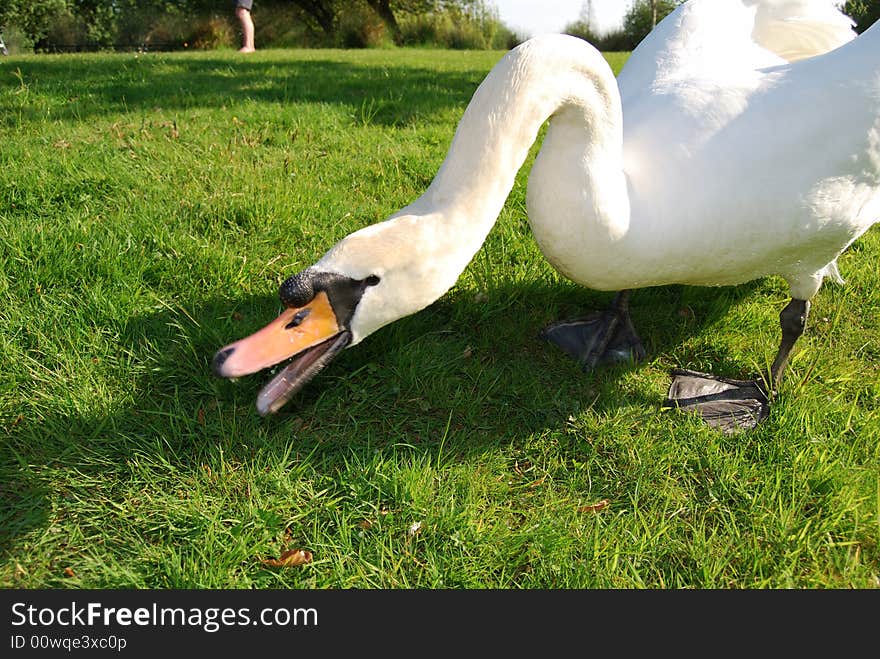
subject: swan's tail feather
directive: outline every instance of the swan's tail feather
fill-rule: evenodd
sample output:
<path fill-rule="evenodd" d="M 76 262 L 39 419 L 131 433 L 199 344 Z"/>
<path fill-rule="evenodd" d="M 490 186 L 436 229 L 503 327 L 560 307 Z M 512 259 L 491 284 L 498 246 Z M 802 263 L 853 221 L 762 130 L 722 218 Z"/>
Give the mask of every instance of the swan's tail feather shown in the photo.
<path fill-rule="evenodd" d="M 828 277 L 837 284 L 844 285 L 845 281 L 841 275 L 835 258 L 835 260 L 826 265 L 821 273 L 823 278 Z"/>
<path fill-rule="evenodd" d="M 747 4 L 753 5 L 756 9 L 753 38 L 760 46 L 791 62 L 826 53 L 852 40 L 856 35 L 853 29 L 855 22 L 837 9 L 832 0 L 747 0 Z"/>

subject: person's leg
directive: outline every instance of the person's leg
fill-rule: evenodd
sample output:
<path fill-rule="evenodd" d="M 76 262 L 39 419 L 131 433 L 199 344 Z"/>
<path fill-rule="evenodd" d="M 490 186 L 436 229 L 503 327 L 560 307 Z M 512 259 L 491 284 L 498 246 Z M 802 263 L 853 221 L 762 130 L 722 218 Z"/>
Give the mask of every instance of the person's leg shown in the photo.
<path fill-rule="evenodd" d="M 254 52 L 255 48 L 254 43 L 254 25 L 251 16 L 250 10 L 241 6 L 236 6 L 236 15 L 241 25 L 242 33 L 242 46 L 238 52 Z"/>

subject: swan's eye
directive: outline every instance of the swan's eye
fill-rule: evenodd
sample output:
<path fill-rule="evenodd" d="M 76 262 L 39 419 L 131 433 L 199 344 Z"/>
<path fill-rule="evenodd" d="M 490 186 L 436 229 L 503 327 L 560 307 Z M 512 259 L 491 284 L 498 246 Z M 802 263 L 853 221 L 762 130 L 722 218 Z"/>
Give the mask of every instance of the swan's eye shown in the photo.
<path fill-rule="evenodd" d="M 313 310 L 310 308 L 305 308 L 300 310 L 294 315 L 292 319 L 285 327 L 285 329 L 292 329 L 300 325 L 311 312 Z"/>
<path fill-rule="evenodd" d="M 380 281 L 379 277 L 375 275 L 369 275 L 364 281 L 364 283 L 368 286 L 373 286 L 377 285 Z"/>

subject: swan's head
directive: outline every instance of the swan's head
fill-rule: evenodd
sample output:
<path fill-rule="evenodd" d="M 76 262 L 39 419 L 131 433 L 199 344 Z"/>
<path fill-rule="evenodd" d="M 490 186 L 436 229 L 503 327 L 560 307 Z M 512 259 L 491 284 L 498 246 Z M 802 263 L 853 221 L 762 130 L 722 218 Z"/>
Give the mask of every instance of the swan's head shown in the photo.
<path fill-rule="evenodd" d="M 344 349 L 354 345 L 384 325 L 416 312 L 433 302 L 450 288 L 466 264 L 444 255 L 442 247 L 432 238 L 433 224 L 427 217 L 403 215 L 363 229 L 346 237 L 329 250 L 320 261 L 283 281 L 279 293 L 284 310 L 278 317 L 256 333 L 220 349 L 214 356 L 213 369 L 220 377 L 238 377 L 254 373 L 285 361 L 291 360 L 258 394 L 257 411 L 263 415 L 277 412 L 287 401 Z"/>

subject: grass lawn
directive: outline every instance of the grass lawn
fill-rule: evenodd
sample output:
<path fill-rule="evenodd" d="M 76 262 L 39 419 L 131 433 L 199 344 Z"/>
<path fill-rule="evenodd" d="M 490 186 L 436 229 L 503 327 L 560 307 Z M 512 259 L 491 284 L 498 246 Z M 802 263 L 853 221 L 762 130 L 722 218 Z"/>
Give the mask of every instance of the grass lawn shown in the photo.
<path fill-rule="evenodd" d="M 423 312 L 385 328 L 343 354 L 275 417 L 259 418 L 253 404 L 267 373 L 231 382 L 214 378 L 209 365 L 215 349 L 260 327 L 277 314 L 277 285 L 353 230 L 385 218 L 424 191 L 441 163 L 465 104 L 500 52 L 278 50 L 241 57 L 236 52 L 25 56 L 0 60 L 0 586 L 26 588 L 876 588 L 880 585 L 880 231 L 875 227 L 838 261 L 847 285 L 826 284 L 814 301 L 811 319 L 768 420 L 752 433 L 728 438 L 682 413 L 661 410 L 672 367 L 681 366 L 744 378 L 768 367 L 779 342 L 778 314 L 789 298 L 785 281 L 775 277 L 732 288 L 663 287 L 635 292 L 630 304 L 650 356 L 644 363 L 585 375 L 557 349 L 535 338 L 543 324 L 608 304 L 611 296 L 567 283 L 545 263 L 528 230 L 524 203 L 527 162 L 490 237 L 451 292 Z M 313 562 L 298 568 L 274 568 L 262 562 L 298 547 L 312 551 Z M 626 55 L 609 56 L 617 71 Z"/>

